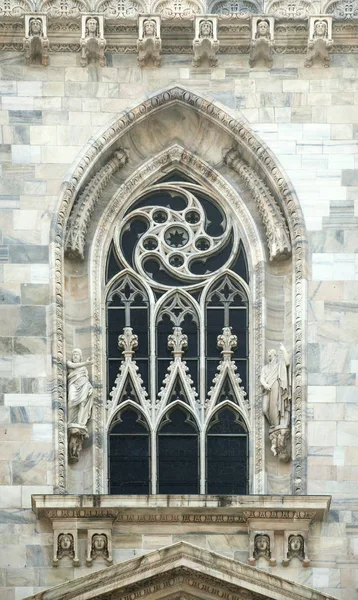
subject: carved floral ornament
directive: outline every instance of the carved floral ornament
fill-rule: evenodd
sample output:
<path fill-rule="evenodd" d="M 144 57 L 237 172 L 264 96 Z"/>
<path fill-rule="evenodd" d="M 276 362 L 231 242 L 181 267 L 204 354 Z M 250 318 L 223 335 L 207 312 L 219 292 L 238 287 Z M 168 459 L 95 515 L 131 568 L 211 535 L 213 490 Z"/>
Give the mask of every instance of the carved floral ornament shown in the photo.
<path fill-rule="evenodd" d="M 305 259 L 305 237 L 300 209 L 291 187 L 280 170 L 271 154 L 245 123 L 224 112 L 214 104 L 178 86 L 155 95 L 130 111 L 124 113 L 104 132 L 99 137 L 94 144 L 85 150 L 62 193 L 55 234 L 54 260 L 57 290 L 57 306 L 55 316 L 57 378 L 56 397 L 58 401 L 58 461 L 57 490 L 66 490 L 66 444 L 64 415 L 66 380 L 66 374 L 61 367 L 64 359 L 64 322 L 62 294 L 63 268 L 63 241 L 71 231 L 76 219 L 71 209 L 80 205 L 75 199 L 82 197 L 81 189 L 86 188 L 100 170 L 96 165 L 103 147 L 109 156 L 112 143 L 118 150 L 121 136 L 148 115 L 159 112 L 165 105 L 174 103 L 201 114 L 230 136 L 235 150 L 252 157 L 252 164 L 256 164 L 258 176 L 265 178 L 265 182 L 270 182 L 271 190 L 289 224 L 290 234 L 294 236 L 295 271 L 293 278 L 294 309 L 293 372 L 294 383 L 292 402 L 294 407 L 292 456 L 295 489 L 302 490 L 304 485 L 304 448 L 302 432 L 304 421 L 302 414 L 305 388 L 301 373 L 304 360 L 302 351 L 304 307 L 302 300 L 305 296 L 303 278 Z M 226 179 L 200 158 L 177 146 L 172 146 L 137 168 L 131 176 L 127 178 L 104 210 L 93 244 L 92 264 L 93 276 L 93 358 L 94 362 L 92 382 L 97 395 L 102 383 L 101 358 L 102 352 L 100 332 L 101 324 L 101 311 L 102 277 L 100 269 L 103 243 L 108 231 L 123 203 L 129 202 L 138 187 L 151 185 L 165 168 L 180 166 L 189 176 L 210 186 L 212 191 L 224 197 L 236 210 L 251 249 L 256 283 L 259 290 L 263 284 L 262 264 L 263 258 L 258 239 L 258 233 L 251 218 Z M 263 347 L 259 337 L 255 346 L 257 355 L 255 400 L 252 421 L 255 425 L 255 489 L 264 492 L 262 475 L 264 462 L 262 430 L 263 416 L 261 412 L 262 392 L 259 380 L 263 357 Z M 104 426 L 99 403 L 95 401 L 92 422 L 94 433 L 93 458 L 96 477 L 93 488 L 100 493 L 103 489 L 103 454 L 100 441 Z M 255 315 L 255 327 L 258 332 L 263 325 L 259 302 Z M 240 174 L 228 166 L 228 173 L 240 179 Z M 275 207 L 269 220 L 281 218 Z M 249 177 L 245 185 L 250 189 Z M 89 206 L 93 202 L 89 193 Z M 78 209 L 79 215 L 85 211 Z"/>

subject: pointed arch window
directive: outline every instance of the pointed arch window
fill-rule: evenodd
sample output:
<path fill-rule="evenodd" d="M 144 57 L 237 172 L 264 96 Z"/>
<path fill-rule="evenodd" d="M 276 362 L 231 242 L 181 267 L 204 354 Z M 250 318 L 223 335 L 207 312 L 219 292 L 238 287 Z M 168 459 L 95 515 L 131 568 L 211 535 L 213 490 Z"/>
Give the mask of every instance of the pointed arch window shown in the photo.
<path fill-rule="evenodd" d="M 206 448 L 207 466 L 207 494 L 225 494 L 229 495 L 238 494 L 248 494 L 248 434 L 246 425 L 239 413 L 231 407 L 225 406 L 214 414 L 209 424 L 207 432 Z"/>
<path fill-rule="evenodd" d="M 119 495 L 128 494 L 149 494 L 149 486 L 150 450 L 148 426 L 141 412 L 130 407 L 127 407 L 117 413 L 112 422 L 109 432 L 109 459 L 110 471 L 109 475 L 110 487 L 110 493 Z"/>
<path fill-rule="evenodd" d="M 198 429 L 194 419 L 190 412 L 180 407 L 174 407 L 166 413 L 159 427 L 158 434 L 158 494 L 195 494 L 199 493 L 199 454 Z"/>
<path fill-rule="evenodd" d="M 115 230 L 107 262 L 107 331 L 108 389 L 107 420 L 109 452 L 108 472 L 110 493 L 149 493 L 175 494 L 218 493 L 246 493 L 248 476 L 248 441 L 250 417 L 249 374 L 249 274 L 246 256 L 233 210 L 211 195 L 210 190 L 173 172 L 169 177 L 148 188 L 122 216 Z M 125 472 L 139 464 L 149 477 L 132 478 Z M 232 431 L 217 430 L 233 416 Z M 127 417 L 132 420 L 133 432 L 123 433 Z M 213 479 L 215 470 L 221 466 L 223 471 L 216 485 Z M 131 447 L 134 454 L 132 463 L 128 452 Z M 136 443 L 140 448 L 140 454 L 136 456 Z M 227 455 L 223 453 L 226 437 Z"/>

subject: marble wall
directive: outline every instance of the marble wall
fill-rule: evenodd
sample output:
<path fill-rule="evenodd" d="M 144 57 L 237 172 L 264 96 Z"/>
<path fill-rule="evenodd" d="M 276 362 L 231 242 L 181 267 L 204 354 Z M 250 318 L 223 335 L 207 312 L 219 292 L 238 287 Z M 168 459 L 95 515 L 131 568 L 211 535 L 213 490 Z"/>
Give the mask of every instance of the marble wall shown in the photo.
<path fill-rule="evenodd" d="M 118 112 L 138 102 L 143 96 L 176 82 L 199 94 L 204 94 L 245 117 L 278 158 L 292 182 L 302 206 L 308 232 L 310 257 L 309 290 L 307 443 L 308 455 L 308 494 L 333 494 L 332 508 L 324 525 L 312 525 L 310 544 L 314 559 L 310 568 L 285 574 L 343 600 L 357 598 L 358 576 L 358 317 L 358 54 L 333 55 L 330 68 L 304 68 L 304 55 L 276 55 L 272 70 L 248 69 L 248 56 L 220 56 L 217 69 L 191 68 L 191 56 L 163 56 L 161 68 L 138 69 L 135 55 L 109 55 L 107 68 L 81 68 L 78 54 L 51 54 L 49 67 L 25 67 L 21 53 L 2 53 L 0 57 L 0 156 L 1 166 L 0 197 L 0 430 L 1 442 L 0 465 L 0 596 L 2 600 L 19 600 L 34 592 L 85 573 L 85 568 L 51 567 L 52 535 L 49 523 L 36 520 L 31 510 L 31 494 L 52 493 L 54 478 L 53 411 L 52 407 L 49 300 L 51 296 L 48 248 L 51 222 L 62 182 L 73 160 L 90 138 Z M 194 529 L 188 534 L 159 535 L 151 531 L 133 535 L 119 531 L 114 540 L 114 558 L 119 561 L 180 539 L 247 561 L 247 539 L 240 535 L 198 534 Z"/>

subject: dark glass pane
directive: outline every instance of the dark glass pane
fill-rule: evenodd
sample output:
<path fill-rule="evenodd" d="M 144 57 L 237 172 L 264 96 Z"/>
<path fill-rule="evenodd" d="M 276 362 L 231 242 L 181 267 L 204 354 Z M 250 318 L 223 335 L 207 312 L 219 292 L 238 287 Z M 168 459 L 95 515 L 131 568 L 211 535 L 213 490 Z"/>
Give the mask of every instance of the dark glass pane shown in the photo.
<path fill-rule="evenodd" d="M 112 426 L 109 437 L 109 460 L 110 494 L 149 494 L 149 437 L 146 424 L 143 421 L 140 413 L 131 409 L 126 409 L 120 415 L 121 420 L 117 422 Z"/>
<path fill-rule="evenodd" d="M 224 408 L 215 414 L 209 426 L 208 430 L 208 434 L 241 434 L 246 433 L 245 423 L 241 422 L 240 415 L 233 410 L 229 408 Z"/>
<path fill-rule="evenodd" d="M 234 308 L 230 307 L 229 312 L 229 325 L 233 328 L 233 332 L 247 328 L 247 310 L 244 308 Z"/>
<path fill-rule="evenodd" d="M 247 261 L 246 254 L 242 243 L 240 243 L 238 256 L 236 260 L 230 269 L 241 277 L 247 283 L 249 283 L 249 277 Z"/>
<path fill-rule="evenodd" d="M 165 357 L 172 358 L 172 353 L 168 346 L 168 336 L 173 333 L 173 324 L 168 316 L 164 315 L 162 320 L 157 324 L 157 357 Z"/>
<path fill-rule="evenodd" d="M 110 493 L 122 495 L 125 494 L 149 494 L 149 435 L 141 435 L 124 437 L 111 433 L 109 447 L 110 456 L 109 460 L 110 464 Z"/>
<path fill-rule="evenodd" d="M 123 254 L 128 263 L 133 267 L 133 252 L 139 239 L 148 228 L 148 223 L 137 219 L 135 221 L 134 219 L 128 223 L 128 228 L 123 234 L 121 241 L 121 246 Z"/>
<path fill-rule="evenodd" d="M 247 435 L 241 437 L 226 435 L 222 436 L 208 435 L 207 440 L 207 494 L 229 495 L 236 494 L 248 494 L 248 488 L 247 483 L 248 477 L 248 464 Z"/>
<path fill-rule="evenodd" d="M 207 234 L 214 237 L 222 235 L 224 228 L 224 219 L 223 215 L 213 202 L 200 193 L 196 192 L 196 194 L 202 205 L 204 209 L 206 216 L 207 222 L 207 226 L 205 229 Z"/>
<path fill-rule="evenodd" d="M 136 361 L 139 371 L 139 373 L 142 378 L 143 382 L 143 386 L 148 393 L 149 391 L 149 360 L 147 359 L 136 359 Z"/>
<path fill-rule="evenodd" d="M 106 283 L 108 283 L 117 273 L 121 271 L 123 267 L 121 265 L 115 254 L 113 243 L 112 242 L 109 252 L 106 268 Z"/>
<path fill-rule="evenodd" d="M 163 384 L 163 381 L 167 373 L 167 369 L 168 369 L 170 362 L 170 360 L 159 360 L 158 358 L 157 363 L 157 388 L 158 392 L 159 390 Z"/>
<path fill-rule="evenodd" d="M 112 389 L 114 385 L 115 381 L 115 380 L 119 371 L 121 361 L 119 360 L 113 360 L 109 359 L 108 362 L 108 394 Z"/>
<path fill-rule="evenodd" d="M 242 381 L 241 386 L 243 387 L 247 394 L 248 394 L 249 390 L 248 389 L 248 372 L 247 374 L 248 366 L 248 361 L 246 360 L 236 360 L 235 363 L 237 367 L 237 371 L 236 372 L 240 377 Z"/>
<path fill-rule="evenodd" d="M 119 419 L 113 424 L 110 430 L 110 434 L 140 434 L 147 433 L 148 430 L 146 425 L 141 414 L 132 409 L 129 408 L 124 410 L 121 414 Z"/>
<path fill-rule="evenodd" d="M 123 333 L 123 329 L 125 325 L 125 313 L 124 309 L 119 308 L 117 309 L 109 307 L 107 313 L 108 317 L 107 320 L 107 326 L 109 334 L 117 334 L 117 338 L 120 333 Z"/>
<path fill-rule="evenodd" d="M 215 272 L 223 266 L 229 258 L 232 248 L 233 241 L 233 237 L 231 236 L 226 246 L 222 250 L 211 257 L 206 259 L 205 261 L 201 260 L 195 260 L 190 263 L 190 270 L 193 274 L 202 275 L 202 274 Z"/>
<path fill-rule="evenodd" d="M 197 436 L 189 436 L 171 435 L 166 436 L 158 435 L 158 448 L 159 458 L 158 462 L 159 472 L 159 494 L 199 494 L 198 450 L 198 440 Z"/>
<path fill-rule="evenodd" d="M 213 384 L 213 380 L 216 374 L 219 363 L 219 359 L 214 359 L 212 360 L 207 360 L 206 365 L 207 376 L 206 381 L 206 386 L 207 392 Z"/>
<path fill-rule="evenodd" d="M 179 193 L 174 196 L 169 193 L 168 190 L 162 190 L 161 192 L 157 191 L 151 192 L 145 195 L 139 200 L 134 204 L 133 204 L 127 212 L 127 214 L 139 208 L 152 206 L 156 206 L 167 207 L 177 211 L 181 211 L 185 209 L 187 205 L 187 201 L 185 197 L 181 196 Z"/>
<path fill-rule="evenodd" d="M 193 421 L 189 413 L 185 413 L 184 411 L 179 408 L 174 408 L 164 419 L 159 429 L 160 434 L 193 434 L 197 429 L 196 425 Z"/>
<path fill-rule="evenodd" d="M 177 279 L 171 276 L 165 269 L 164 265 L 158 260 L 154 259 L 150 259 L 145 261 L 144 268 L 149 277 L 159 283 L 164 285 L 180 287 L 181 286 L 187 285 L 187 282 Z"/>

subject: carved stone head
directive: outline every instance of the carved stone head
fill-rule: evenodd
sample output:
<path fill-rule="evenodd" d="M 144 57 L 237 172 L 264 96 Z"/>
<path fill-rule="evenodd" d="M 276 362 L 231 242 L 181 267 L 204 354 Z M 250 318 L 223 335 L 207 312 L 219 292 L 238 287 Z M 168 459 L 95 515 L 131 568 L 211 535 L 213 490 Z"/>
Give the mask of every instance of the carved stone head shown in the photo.
<path fill-rule="evenodd" d="M 277 358 L 277 353 L 275 349 L 270 349 L 267 354 L 269 363 L 270 362 L 274 362 Z"/>
<path fill-rule="evenodd" d="M 256 559 L 263 556 L 267 558 L 270 558 L 271 554 L 270 549 L 270 539 L 268 535 L 264 534 L 259 534 L 255 536 L 254 543 L 254 558 Z"/>
<path fill-rule="evenodd" d="M 301 559 L 305 558 L 304 557 L 304 539 L 302 535 L 296 534 L 294 534 L 289 536 L 288 541 L 288 557 L 292 558 L 296 556 L 297 557 Z"/>
<path fill-rule="evenodd" d="M 317 38 L 327 38 L 328 34 L 328 25 L 326 21 L 322 19 L 320 19 L 314 22 L 314 37 Z"/>
<path fill-rule="evenodd" d="M 270 36 L 270 29 L 269 22 L 265 20 L 258 21 L 256 37 L 261 38 L 269 38 Z"/>
<path fill-rule="evenodd" d="M 107 536 L 104 534 L 95 534 L 92 536 L 91 547 L 91 556 L 101 555 L 108 556 L 108 543 Z"/>
<path fill-rule="evenodd" d="M 144 21 L 143 26 L 143 31 L 144 37 L 155 37 L 157 28 L 155 20 L 149 19 Z"/>
<path fill-rule="evenodd" d="M 58 557 L 60 558 L 63 556 L 67 555 L 71 557 L 74 557 L 74 539 L 72 534 L 68 533 L 63 533 L 58 536 Z"/>
<path fill-rule="evenodd" d="M 94 17 L 89 17 L 86 22 L 86 35 L 99 37 L 99 25 L 98 20 Z"/>
<path fill-rule="evenodd" d="M 40 36 L 42 33 L 42 20 L 39 18 L 31 18 L 29 22 L 29 31 L 30 35 L 36 36 Z"/>
<path fill-rule="evenodd" d="M 200 22 L 199 29 L 199 34 L 200 38 L 212 38 L 213 36 L 213 25 L 211 21 L 209 20 L 203 20 Z"/>
<path fill-rule="evenodd" d="M 74 348 L 72 352 L 72 362 L 77 363 L 77 362 L 81 362 L 82 358 L 82 350 L 78 348 Z"/>

